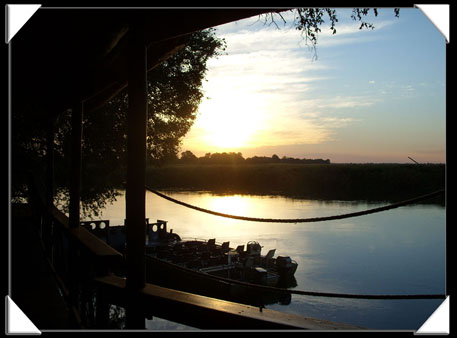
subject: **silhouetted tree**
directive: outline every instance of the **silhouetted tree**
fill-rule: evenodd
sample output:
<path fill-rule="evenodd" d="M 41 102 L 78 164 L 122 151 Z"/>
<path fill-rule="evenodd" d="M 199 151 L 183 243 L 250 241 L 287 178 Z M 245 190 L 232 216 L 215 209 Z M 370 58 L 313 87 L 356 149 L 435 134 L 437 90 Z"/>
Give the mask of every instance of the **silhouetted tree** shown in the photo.
<path fill-rule="evenodd" d="M 206 165 L 207 164 L 225 164 L 223 165 L 232 164 L 240 164 L 244 163 L 245 160 L 240 152 L 237 153 L 233 152 L 228 153 L 224 152 L 222 153 L 206 153 L 205 156 L 198 158 L 198 163 Z"/>
<path fill-rule="evenodd" d="M 191 126 L 196 117 L 196 112 L 203 96 L 202 83 L 206 74 L 208 60 L 221 54 L 225 48 L 225 40 L 216 37 L 213 29 L 208 29 L 192 34 L 186 46 L 148 73 L 148 109 L 147 154 L 148 163 L 158 164 L 177 158 L 180 142 Z M 96 214 L 106 203 L 116 197 L 118 188 L 122 187 L 126 174 L 126 158 L 127 134 L 126 115 L 128 111 L 128 92 L 126 88 L 101 108 L 88 114 L 84 114 L 83 121 L 82 166 L 82 180 L 81 197 L 84 214 Z M 24 194 L 27 177 L 27 169 L 32 166 L 35 175 L 44 177 L 46 146 L 46 124 L 50 122 L 25 119 L 22 111 L 14 110 L 12 118 L 13 131 L 12 138 L 14 158 L 13 165 L 14 170 L 12 192 L 13 197 L 19 197 Z M 64 207 L 68 199 L 68 175 L 71 153 L 70 145 L 71 127 L 70 123 L 71 111 L 61 113 L 55 122 L 55 176 L 59 199 Z M 41 109 L 30 103 L 22 108 L 34 111 Z M 34 116 L 28 112 L 27 116 Z"/>
<path fill-rule="evenodd" d="M 176 159 L 181 140 L 188 131 L 195 120 L 198 106 L 203 96 L 201 85 L 207 70 L 206 66 L 209 58 L 219 55 L 225 49 L 225 42 L 215 36 L 214 30 L 210 29 L 193 34 L 187 46 L 150 72 L 148 76 L 148 99 L 149 109 L 147 139 L 148 163 L 160 164 L 167 160 Z M 128 99 L 126 90 L 120 93 L 102 108 L 84 117 L 83 163 L 82 192 L 83 211 L 96 213 L 106 202 L 116 196 L 116 188 L 121 186 L 125 177 L 126 157 L 126 120 L 125 115 L 128 109 Z M 12 198 L 20 197 L 25 190 L 28 168 L 33 168 L 34 174 L 43 177 L 44 159 L 46 152 L 46 126 L 51 121 L 40 121 L 27 111 L 38 112 L 44 108 L 34 106 L 34 102 L 25 102 L 22 106 L 22 111 L 13 110 L 11 143 L 12 165 Z M 299 8 L 294 10 L 296 17 L 294 25 L 315 47 L 325 13 L 330 21 L 330 29 L 335 33 L 338 20 L 334 9 L 326 8 Z M 55 122 L 56 132 L 55 146 L 56 170 L 56 182 L 59 187 L 68 186 L 66 181 L 69 164 L 69 138 L 70 132 L 69 113 L 62 113 Z M 363 20 L 371 11 L 365 8 L 354 8 L 351 18 L 362 23 L 360 28 L 373 28 L 373 25 Z M 241 154 L 227 155 L 231 162 L 243 161 Z M 263 17 L 275 24 L 275 15 L 271 14 Z M 211 154 L 206 155 L 200 161 L 211 160 Z M 372 12 L 377 16 L 377 10 L 373 8 Z M 395 9 L 396 17 L 399 11 Z M 278 161 L 277 155 L 273 160 Z"/>
<path fill-rule="evenodd" d="M 319 33 L 321 32 L 321 27 L 325 22 L 324 18 L 329 20 L 330 26 L 329 28 L 334 35 L 337 32 L 336 27 L 338 20 L 337 10 L 333 8 L 311 8 L 296 8 L 291 10 L 294 14 L 294 20 L 293 24 L 297 30 L 301 31 L 305 39 L 306 43 L 311 42 L 311 45 L 315 52 Z M 353 8 L 351 15 L 351 19 L 360 22 L 359 29 L 367 28 L 368 29 L 374 29 L 375 27 L 372 23 L 365 21 L 365 17 L 369 16 L 371 11 L 376 17 L 378 14 L 377 8 Z M 278 15 L 285 24 L 287 22 L 280 13 L 270 13 L 263 15 L 265 23 L 272 23 L 279 27 L 276 22 Z M 393 8 L 395 17 L 399 16 L 400 8 Z"/>
<path fill-rule="evenodd" d="M 196 163 L 198 160 L 197 156 L 196 156 L 190 151 L 186 151 L 181 154 L 181 156 L 180 161 L 183 163 L 188 164 L 192 163 Z"/>
<path fill-rule="evenodd" d="M 272 154 L 272 162 L 275 163 L 279 162 L 280 161 L 280 157 L 279 159 L 278 155 L 274 154 L 273 156 Z"/>

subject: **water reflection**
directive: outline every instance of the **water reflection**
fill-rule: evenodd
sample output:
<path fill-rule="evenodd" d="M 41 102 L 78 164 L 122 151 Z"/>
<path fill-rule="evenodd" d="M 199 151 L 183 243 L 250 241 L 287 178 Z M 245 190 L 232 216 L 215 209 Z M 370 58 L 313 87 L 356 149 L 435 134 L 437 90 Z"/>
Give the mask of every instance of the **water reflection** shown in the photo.
<path fill-rule="evenodd" d="M 244 215 L 252 211 L 252 205 L 249 205 L 249 199 L 244 198 L 240 195 L 234 195 L 230 196 L 213 196 L 209 198 L 208 205 L 211 210 L 216 211 L 222 213 Z"/>
<path fill-rule="evenodd" d="M 266 250 L 276 248 L 276 255 L 290 256 L 299 263 L 295 276 L 298 290 L 328 292 L 380 294 L 445 293 L 445 208 L 433 205 L 417 205 L 344 220 L 314 223 L 290 224 L 247 222 L 205 214 L 179 206 L 147 192 L 146 216 L 152 220 L 161 219 L 167 220 L 170 228 L 182 237 L 215 238 L 219 241 L 230 241 L 230 246 L 235 247 L 253 240 L 258 241 Z M 324 319 L 343 322 L 375 329 L 418 329 L 439 304 L 440 300 L 406 300 L 386 301 L 334 299 L 293 295 L 289 305 L 274 304 L 267 307 L 274 309 Z M 169 194 L 174 198 L 190 204 L 220 212 L 244 216 L 272 218 L 302 218 L 324 216 L 360 211 L 382 205 L 363 202 L 331 202 L 300 200 L 275 196 L 221 195 L 212 195 L 208 193 L 195 193 L 178 192 Z M 112 224 L 122 224 L 125 217 L 125 202 L 122 196 L 112 205 L 107 207 L 102 217 L 110 220 Z"/>

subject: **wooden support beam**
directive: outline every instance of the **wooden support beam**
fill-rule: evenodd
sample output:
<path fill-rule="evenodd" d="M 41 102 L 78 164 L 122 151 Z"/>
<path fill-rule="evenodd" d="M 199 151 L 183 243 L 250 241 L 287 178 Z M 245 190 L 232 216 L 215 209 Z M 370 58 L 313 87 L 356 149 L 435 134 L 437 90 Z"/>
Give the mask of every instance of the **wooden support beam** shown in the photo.
<path fill-rule="evenodd" d="M 53 119 L 49 122 L 48 127 L 46 138 L 46 201 L 46 205 L 48 209 L 53 205 L 54 193 L 54 152 L 55 126 L 54 128 L 55 120 Z"/>
<path fill-rule="evenodd" d="M 71 140 L 72 144 L 71 146 L 72 152 L 71 157 L 70 180 L 70 192 L 69 215 L 69 224 L 71 228 L 75 228 L 79 227 L 80 219 L 80 213 L 81 167 L 82 159 L 81 161 L 82 151 L 82 126 L 83 106 L 83 102 L 79 102 L 74 105 L 72 112 L 71 119 L 72 130 L 71 133 Z"/>
<path fill-rule="evenodd" d="M 131 36 L 131 46 L 129 50 L 130 55 L 130 64 L 128 95 L 129 95 L 129 111 L 127 116 L 128 130 L 128 161 L 126 195 L 126 217 L 127 227 L 126 231 L 127 239 L 127 281 L 128 287 L 140 289 L 144 286 L 144 282 L 145 224 L 145 187 L 146 143 L 147 101 L 146 53 L 146 47 L 138 33 Z"/>
<path fill-rule="evenodd" d="M 363 328 L 352 325 L 305 317 L 299 315 L 251 306 L 212 298 L 166 288 L 146 283 L 141 292 L 141 297 L 138 304 L 143 303 L 149 314 L 168 320 L 203 329 L 232 330 L 244 330 L 248 329 L 267 330 L 352 330 L 359 330 Z M 111 275 L 97 278 L 95 280 L 104 300 L 112 304 L 122 305 L 129 300 L 125 287 L 125 279 Z"/>
<path fill-rule="evenodd" d="M 82 126 L 83 102 L 79 101 L 74 106 L 72 110 L 71 121 L 72 130 L 71 131 L 71 151 L 70 186 L 69 220 L 69 227 L 76 230 L 79 229 L 80 217 L 81 176 L 82 136 Z M 77 283 L 80 267 L 77 252 L 77 244 L 70 238 L 69 245 L 69 255 L 68 259 L 69 263 L 69 300 L 72 306 L 77 306 L 78 298 L 78 290 Z"/>
<path fill-rule="evenodd" d="M 130 45 L 128 49 L 129 68 L 128 81 L 129 110 L 127 116 L 128 129 L 127 158 L 128 162 L 127 173 L 126 198 L 126 240 L 127 288 L 130 293 L 126 316 L 128 327 L 134 329 L 144 329 L 145 321 L 141 308 L 137 305 L 135 299 L 139 296 L 139 291 L 144 287 L 145 275 L 144 257 L 145 253 L 145 197 L 146 145 L 147 110 L 147 51 L 142 30 L 132 25 L 130 33 Z"/>
<path fill-rule="evenodd" d="M 51 119 L 47 125 L 46 142 L 46 165 L 45 188 L 45 204 L 47 209 L 49 210 L 53 204 L 54 194 L 54 145 L 55 133 L 54 129 L 55 119 Z M 44 219 L 42 226 L 42 231 L 41 235 L 45 246 L 46 253 L 52 260 L 53 230 L 53 222 L 52 218 L 50 214 L 46 213 Z"/>

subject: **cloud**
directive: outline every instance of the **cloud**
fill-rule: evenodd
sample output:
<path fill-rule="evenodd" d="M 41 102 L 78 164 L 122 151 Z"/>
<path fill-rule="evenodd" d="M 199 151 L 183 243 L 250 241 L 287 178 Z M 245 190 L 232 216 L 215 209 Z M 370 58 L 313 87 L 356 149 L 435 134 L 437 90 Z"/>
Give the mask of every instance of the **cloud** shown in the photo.
<path fill-rule="evenodd" d="M 323 100 L 318 105 L 319 108 L 350 108 L 365 107 L 372 106 L 377 100 L 373 98 L 365 96 L 337 96 L 332 98 Z"/>
<path fill-rule="evenodd" d="M 370 96 L 329 96 L 328 94 L 317 98 L 303 98 L 300 100 L 297 99 L 297 105 L 302 107 L 308 111 L 321 111 L 331 109 L 334 111 L 345 108 L 352 108 L 367 107 L 372 106 L 378 102 L 379 98 L 374 97 Z"/>
<path fill-rule="evenodd" d="M 326 94 L 316 97 L 315 92 L 321 82 L 329 80 L 331 75 L 329 66 L 324 62 L 312 62 L 313 53 L 305 48 L 300 33 L 293 29 L 272 29 L 267 27 L 257 30 L 245 25 L 237 27 L 238 31 L 228 30 L 220 36 L 225 38 L 227 43 L 227 54 L 209 61 L 207 80 L 204 85 L 205 96 L 211 97 L 200 104 L 200 114 L 190 135 L 194 143 L 205 139 L 205 133 L 216 138 L 214 130 L 219 128 L 217 121 L 223 120 L 224 130 L 219 130 L 219 134 L 228 133 L 233 126 L 233 136 L 244 132 L 245 146 L 251 147 L 296 144 L 318 144 L 334 140 L 336 131 L 358 121 L 347 109 L 361 108 L 373 105 L 377 100 L 366 96 L 347 96 Z M 354 25 L 341 25 L 339 31 L 340 37 L 357 36 Z"/>
<path fill-rule="evenodd" d="M 325 63 L 312 63 L 303 53 L 288 49 L 288 42 L 280 38 L 283 33 L 274 31 L 272 35 L 261 32 L 255 32 L 247 35 L 246 45 L 251 47 L 251 43 L 256 42 L 252 47 L 241 49 L 228 41 L 227 55 L 211 60 L 208 65 L 208 74 L 204 89 L 207 96 L 214 97 L 224 93 L 228 95 L 250 95 L 253 100 L 261 99 L 269 102 L 284 103 L 294 100 L 312 89 L 316 82 L 327 79 L 328 77 L 315 73 L 327 69 Z M 242 40 L 238 34 L 237 42 Z M 263 37 L 270 42 L 262 41 Z M 259 43 L 262 47 L 258 47 Z"/>
<path fill-rule="evenodd" d="M 406 98 L 410 98 L 417 97 L 417 91 L 427 87 L 427 84 L 421 83 L 414 85 L 408 83 L 396 81 L 379 81 L 381 82 L 376 82 L 377 94 L 381 96 L 391 96 L 397 98 L 401 97 Z"/>
<path fill-rule="evenodd" d="M 217 34 L 225 38 L 231 53 L 248 53 L 256 51 L 273 50 L 278 50 L 299 51 L 304 52 L 309 51 L 309 57 L 312 57 L 312 52 L 307 47 L 307 42 L 305 37 L 302 32 L 296 29 L 290 24 L 286 27 L 282 27 L 278 29 L 273 26 L 265 26 L 260 23 L 256 25 L 245 25 L 243 29 L 226 33 L 224 29 Z M 336 27 L 336 35 L 329 29 L 330 25 L 324 23 L 321 27 L 321 32 L 318 33 L 318 47 L 327 47 L 372 41 L 381 38 L 379 34 L 374 34 L 395 23 L 390 20 L 375 22 L 375 29 L 359 29 L 360 24 L 355 22 L 338 23 Z"/>

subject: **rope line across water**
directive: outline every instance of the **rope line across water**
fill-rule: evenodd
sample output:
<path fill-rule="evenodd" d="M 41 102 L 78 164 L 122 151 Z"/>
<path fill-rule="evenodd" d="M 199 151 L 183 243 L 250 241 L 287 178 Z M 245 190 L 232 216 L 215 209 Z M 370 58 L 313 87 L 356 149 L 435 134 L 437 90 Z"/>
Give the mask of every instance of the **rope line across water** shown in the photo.
<path fill-rule="evenodd" d="M 218 216 L 223 217 L 247 221 L 279 223 L 297 223 L 314 222 L 334 220 L 360 216 L 389 210 L 415 203 L 438 196 L 444 193 L 444 188 L 435 192 L 385 206 L 351 213 L 329 216 L 309 218 L 291 219 L 284 219 L 264 218 L 240 216 L 227 214 L 222 213 L 198 207 L 175 199 L 149 187 L 145 186 L 147 190 L 167 200 L 186 207 L 202 212 Z M 216 276 L 207 275 L 206 278 L 215 279 L 233 284 L 237 284 L 275 292 L 295 294 L 309 296 L 340 298 L 365 299 L 381 299 L 385 300 L 406 299 L 443 299 L 447 296 L 443 294 L 427 294 L 405 295 L 374 295 L 329 293 L 308 291 L 294 290 L 258 285 L 248 283 L 224 278 Z M 188 270 L 197 273 L 199 273 L 192 270 Z"/>
<path fill-rule="evenodd" d="M 214 211 L 198 207 L 175 199 L 149 187 L 145 186 L 147 190 L 167 200 L 194 210 L 222 217 L 246 221 L 260 222 L 277 223 L 304 223 L 336 220 L 360 216 L 385 211 L 415 203 L 438 196 L 444 193 L 444 189 L 439 190 L 431 193 L 381 207 L 369 209 L 362 211 L 337 215 L 329 216 L 307 218 L 287 219 L 264 218 L 240 216 L 227 214 Z"/>
<path fill-rule="evenodd" d="M 260 290 L 285 294 L 292 294 L 308 296 L 334 298 L 364 299 L 379 300 L 406 300 L 429 299 L 445 299 L 447 295 L 441 294 L 424 294 L 396 295 L 386 295 L 379 294 L 375 295 L 371 294 L 354 294 L 332 293 L 296 290 L 276 287 L 262 285 L 245 282 L 208 274 L 166 262 L 164 262 L 157 258 L 148 255 L 148 259 L 154 261 L 158 264 L 162 264 L 170 266 L 178 270 L 184 271 L 185 273 L 198 275 L 200 278 L 204 278 L 234 285 L 239 285 Z"/>

